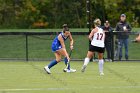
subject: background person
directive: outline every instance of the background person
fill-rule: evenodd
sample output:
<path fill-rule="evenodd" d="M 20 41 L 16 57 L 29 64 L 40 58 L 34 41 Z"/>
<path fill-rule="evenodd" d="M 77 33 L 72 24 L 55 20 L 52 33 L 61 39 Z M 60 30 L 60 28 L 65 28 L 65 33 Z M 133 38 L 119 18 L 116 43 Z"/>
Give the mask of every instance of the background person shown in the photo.
<path fill-rule="evenodd" d="M 128 41 L 129 37 L 129 34 L 127 33 L 131 31 L 131 25 L 130 27 L 129 23 L 126 22 L 126 15 L 125 14 L 121 14 L 120 19 L 121 20 L 117 23 L 116 27 L 116 31 L 120 32 L 117 36 L 117 40 L 119 43 L 117 44 L 120 44 L 120 48 L 118 52 L 119 54 L 119 60 L 123 59 L 122 58 L 122 50 L 124 44 L 125 52 L 125 58 L 127 61 L 129 56 L 128 55 L 128 45 L 129 39 Z"/>
<path fill-rule="evenodd" d="M 106 32 L 105 35 L 105 47 L 107 54 L 107 61 L 112 61 L 111 58 L 111 52 L 112 46 L 111 48 L 112 44 L 112 38 L 113 38 L 110 32 L 114 31 L 113 30 L 113 29 L 110 25 L 109 21 L 107 20 L 106 20 L 103 27 L 101 28 Z"/>

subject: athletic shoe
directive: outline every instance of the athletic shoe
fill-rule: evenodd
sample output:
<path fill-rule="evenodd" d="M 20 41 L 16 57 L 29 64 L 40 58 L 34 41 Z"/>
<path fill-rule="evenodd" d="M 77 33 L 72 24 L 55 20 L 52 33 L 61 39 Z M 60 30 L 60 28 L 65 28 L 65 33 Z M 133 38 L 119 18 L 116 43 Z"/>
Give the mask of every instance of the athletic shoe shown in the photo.
<path fill-rule="evenodd" d="M 70 72 L 76 72 L 76 69 L 70 69 Z"/>
<path fill-rule="evenodd" d="M 101 71 L 100 76 L 103 76 L 105 74 L 102 72 Z"/>
<path fill-rule="evenodd" d="M 44 70 L 49 74 L 51 74 L 51 72 L 49 68 L 48 67 L 47 65 L 45 68 L 44 66 Z"/>
<path fill-rule="evenodd" d="M 70 73 L 70 70 L 68 69 L 63 69 L 63 72 L 67 72 Z"/>
<path fill-rule="evenodd" d="M 68 73 L 72 72 L 76 72 L 76 69 L 69 69 L 71 70 L 67 69 L 63 69 L 64 72 L 68 72 Z"/>
<path fill-rule="evenodd" d="M 63 72 L 67 72 L 67 69 L 63 69 Z"/>
<path fill-rule="evenodd" d="M 85 66 L 84 64 L 81 70 L 81 72 L 84 72 L 86 68 L 86 64 Z"/>

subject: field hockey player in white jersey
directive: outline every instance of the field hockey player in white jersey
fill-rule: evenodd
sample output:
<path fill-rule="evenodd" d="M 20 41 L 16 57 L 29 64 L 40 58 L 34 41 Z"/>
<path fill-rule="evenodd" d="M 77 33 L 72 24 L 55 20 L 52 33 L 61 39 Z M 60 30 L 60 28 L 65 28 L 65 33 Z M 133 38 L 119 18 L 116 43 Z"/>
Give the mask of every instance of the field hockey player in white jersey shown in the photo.
<path fill-rule="evenodd" d="M 105 34 L 102 28 L 100 28 L 101 23 L 100 19 L 95 19 L 94 21 L 94 25 L 95 27 L 91 32 L 89 36 L 90 42 L 91 40 L 91 46 L 90 44 L 89 50 L 87 54 L 87 56 L 84 61 L 84 63 L 82 67 L 82 70 L 80 71 L 84 72 L 90 60 L 93 56 L 96 51 L 98 54 L 99 63 L 98 61 L 99 69 L 99 71 L 100 75 L 104 75 L 103 70 L 103 66 L 104 62 L 103 58 L 103 54 L 105 50 L 105 46 L 104 42 L 105 38 Z"/>

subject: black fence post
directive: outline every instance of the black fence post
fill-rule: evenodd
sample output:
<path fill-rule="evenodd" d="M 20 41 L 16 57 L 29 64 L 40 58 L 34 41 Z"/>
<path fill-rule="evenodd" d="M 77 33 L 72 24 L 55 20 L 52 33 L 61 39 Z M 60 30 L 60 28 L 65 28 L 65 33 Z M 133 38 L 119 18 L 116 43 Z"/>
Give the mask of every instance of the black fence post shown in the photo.
<path fill-rule="evenodd" d="M 26 61 L 28 61 L 28 37 L 27 33 L 25 34 L 26 38 Z"/>
<path fill-rule="evenodd" d="M 91 31 L 91 20 L 89 19 L 91 19 L 90 6 L 91 1 L 90 0 L 86 0 L 86 7 L 87 19 L 87 26 L 89 30 L 88 32 L 90 33 Z M 91 43 L 90 39 L 89 42 L 89 48 L 91 44 Z M 93 61 L 93 57 L 89 60 L 92 61 Z"/>
<path fill-rule="evenodd" d="M 115 33 L 111 32 L 111 55 L 112 63 L 114 60 L 114 34 Z"/>

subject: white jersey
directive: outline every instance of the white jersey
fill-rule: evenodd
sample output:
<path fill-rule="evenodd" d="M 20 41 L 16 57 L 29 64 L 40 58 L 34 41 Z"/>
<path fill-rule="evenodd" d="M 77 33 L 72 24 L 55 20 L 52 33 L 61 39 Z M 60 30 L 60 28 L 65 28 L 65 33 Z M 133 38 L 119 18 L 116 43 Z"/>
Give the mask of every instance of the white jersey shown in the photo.
<path fill-rule="evenodd" d="M 94 34 L 93 38 L 91 42 L 91 45 L 104 48 L 105 46 L 104 42 L 105 38 L 105 33 L 104 33 L 102 28 L 97 27 L 98 29 L 99 30 L 95 33 Z"/>

